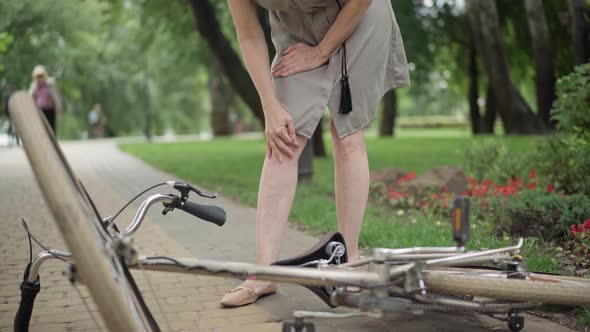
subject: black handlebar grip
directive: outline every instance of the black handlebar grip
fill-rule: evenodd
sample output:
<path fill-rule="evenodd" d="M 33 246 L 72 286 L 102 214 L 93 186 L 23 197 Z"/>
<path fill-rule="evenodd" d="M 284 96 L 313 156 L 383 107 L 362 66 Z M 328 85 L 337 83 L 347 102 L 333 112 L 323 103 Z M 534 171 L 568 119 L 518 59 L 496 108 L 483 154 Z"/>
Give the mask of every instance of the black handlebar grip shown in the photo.
<path fill-rule="evenodd" d="M 215 224 L 219 226 L 223 226 L 226 220 L 226 215 L 225 211 L 221 208 L 216 206 L 208 205 L 203 205 L 189 201 L 184 201 L 178 208 L 194 216 L 204 220 Z"/>
<path fill-rule="evenodd" d="M 27 332 L 29 329 L 29 325 L 33 309 L 35 299 L 40 290 L 40 284 L 37 282 L 30 282 L 25 280 L 21 285 L 21 299 L 17 313 L 14 320 L 14 332 Z"/>

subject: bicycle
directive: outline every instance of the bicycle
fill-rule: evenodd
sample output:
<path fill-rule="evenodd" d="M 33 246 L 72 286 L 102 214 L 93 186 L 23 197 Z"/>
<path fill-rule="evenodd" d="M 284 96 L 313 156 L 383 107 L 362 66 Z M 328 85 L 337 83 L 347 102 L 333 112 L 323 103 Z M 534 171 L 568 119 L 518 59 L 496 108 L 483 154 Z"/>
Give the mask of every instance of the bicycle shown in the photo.
<path fill-rule="evenodd" d="M 205 192 L 185 182 L 171 181 L 157 185 L 169 185 L 175 193 L 152 195 L 142 202 L 131 224 L 121 232 L 115 223 L 117 216 L 101 218 L 81 182 L 76 179 L 48 126 L 27 94 L 19 91 L 10 99 L 9 106 L 12 118 L 44 196 L 70 251 L 48 250 L 41 253 L 27 265 L 21 286 L 21 301 L 15 320 L 15 331 L 27 331 L 35 298 L 40 289 L 39 273 L 41 265 L 49 258 L 58 258 L 68 262 L 67 276 L 72 283 L 86 283 L 108 328 L 114 331 L 160 331 L 159 327 L 142 297 L 129 269 L 137 269 L 244 278 L 254 276 L 260 280 L 291 283 L 308 287 L 330 307 L 342 306 L 356 309 L 346 313 L 295 311 L 293 321 L 283 322 L 283 331 L 314 331 L 314 325 L 305 318 L 333 318 L 365 315 L 379 317 L 389 312 L 402 311 L 418 312 L 432 311 L 475 312 L 506 320 L 511 331 L 520 331 L 525 323 L 519 311 L 543 304 L 580 305 L 590 304 L 590 280 L 586 279 L 530 272 L 519 253 L 524 240 L 511 247 L 478 251 L 466 251 L 465 245 L 469 239 L 469 200 L 462 196 L 454 201 L 452 218 L 454 247 L 426 247 L 395 249 L 375 248 L 372 257 L 353 263 L 348 262 L 346 246 L 341 235 L 335 232 L 326 234 L 316 245 L 301 255 L 266 266 L 245 263 L 162 256 L 141 256 L 133 246 L 132 235 L 140 228 L 149 208 L 161 202 L 164 215 L 178 209 L 220 226 L 225 223 L 225 212 L 220 207 L 198 204 L 188 199 L 191 193 L 207 199 L 215 198 L 215 194 Z M 362 287 L 366 292 L 352 293 L 346 291 L 347 286 Z M 370 271 L 358 271 L 351 268 L 370 265 Z"/>

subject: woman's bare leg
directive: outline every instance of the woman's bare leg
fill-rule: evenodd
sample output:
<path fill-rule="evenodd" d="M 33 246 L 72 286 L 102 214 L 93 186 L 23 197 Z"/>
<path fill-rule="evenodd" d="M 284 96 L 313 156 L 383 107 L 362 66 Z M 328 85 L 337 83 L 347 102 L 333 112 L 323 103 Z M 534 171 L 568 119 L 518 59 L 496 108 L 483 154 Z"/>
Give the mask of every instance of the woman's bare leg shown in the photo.
<path fill-rule="evenodd" d="M 257 264 L 268 265 L 277 260 L 279 253 L 281 240 L 287 224 L 289 215 L 296 191 L 298 171 L 298 160 L 307 140 L 305 137 L 297 136 L 298 148 L 294 152 L 294 156 L 291 160 L 284 156 L 281 162 L 275 154 L 269 158 L 268 153 L 265 159 L 260 180 L 258 199 L 256 232 L 257 254 Z M 256 300 L 259 296 L 272 293 L 277 290 L 277 285 L 272 282 L 248 279 L 235 289 L 224 295 L 220 302 L 223 307 L 234 307 L 249 304 Z"/>
<path fill-rule="evenodd" d="M 259 188 L 257 212 L 256 237 L 257 247 L 257 264 L 268 265 L 278 259 L 281 239 L 285 230 L 297 187 L 298 167 L 298 160 L 307 140 L 305 137 L 298 136 L 297 141 L 299 148 L 295 151 L 294 158 L 290 159 L 284 157 L 282 163 L 274 156 L 265 159 L 262 171 Z"/>
<path fill-rule="evenodd" d="M 258 199 L 256 232 L 257 254 L 257 264 L 264 265 L 268 265 L 277 260 L 280 248 L 280 242 L 284 233 L 294 198 L 297 185 L 298 160 L 307 140 L 305 137 L 297 136 L 297 140 L 299 147 L 295 152 L 294 158 L 288 159 L 284 157 L 282 163 L 274 156 L 271 158 L 266 157 L 264 163 L 260 180 Z M 261 287 L 266 288 L 271 287 L 275 287 L 273 283 L 248 280 L 242 286 L 253 288 L 258 292 L 257 288 Z"/>
<path fill-rule="evenodd" d="M 368 198 L 370 177 L 369 176 L 369 168 L 367 154 L 363 136 L 364 131 L 360 130 L 344 138 L 340 139 L 332 121 L 331 127 L 333 150 L 335 169 L 335 192 L 338 224 L 340 232 L 343 234 L 348 250 L 349 260 L 354 261 L 358 260 L 358 241 L 360 233 Z"/>

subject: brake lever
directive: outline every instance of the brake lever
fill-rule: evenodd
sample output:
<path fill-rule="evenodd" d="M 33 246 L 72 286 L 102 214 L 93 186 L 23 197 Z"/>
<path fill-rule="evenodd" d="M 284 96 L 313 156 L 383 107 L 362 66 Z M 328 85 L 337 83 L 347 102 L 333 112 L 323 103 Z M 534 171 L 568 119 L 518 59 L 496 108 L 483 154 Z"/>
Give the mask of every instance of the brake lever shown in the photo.
<path fill-rule="evenodd" d="M 164 210 L 163 208 L 162 215 L 168 215 L 166 214 L 174 210 L 180 203 L 185 201 L 187 199 L 184 199 L 174 195 L 174 200 L 173 198 L 172 202 L 168 203 L 163 202 Z"/>
<path fill-rule="evenodd" d="M 199 189 L 187 183 L 178 181 L 167 181 L 166 183 L 180 192 L 183 199 L 184 200 L 186 200 L 190 191 L 194 192 L 198 195 L 205 198 L 213 199 L 217 197 L 217 193 L 211 193 L 199 190 Z"/>

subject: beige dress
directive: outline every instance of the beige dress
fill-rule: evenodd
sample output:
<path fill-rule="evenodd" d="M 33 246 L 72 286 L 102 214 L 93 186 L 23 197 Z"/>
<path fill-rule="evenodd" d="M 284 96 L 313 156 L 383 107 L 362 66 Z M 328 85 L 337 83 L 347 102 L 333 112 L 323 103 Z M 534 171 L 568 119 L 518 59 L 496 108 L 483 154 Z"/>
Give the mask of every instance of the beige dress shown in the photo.
<path fill-rule="evenodd" d="M 276 95 L 281 104 L 293 117 L 297 134 L 310 138 L 321 118 L 327 105 L 339 136 L 343 138 L 366 126 L 375 116 L 379 101 L 385 93 L 393 88 L 409 85 L 410 81 L 402 38 L 389 0 L 373 0 L 357 27 L 346 41 L 349 81 L 353 106 L 353 112 L 346 114 L 339 114 L 341 88 L 340 84 L 342 59 L 340 47 L 330 58 L 328 63 L 317 69 L 292 75 L 288 77 L 273 79 Z M 336 18 L 340 10 L 336 0 L 257 0 L 259 4 L 269 10 L 272 39 L 277 52 L 273 64 L 277 61 L 284 50 L 290 45 L 302 42 L 313 46 L 318 45 Z M 347 1 L 341 0 L 342 6 Z"/>

